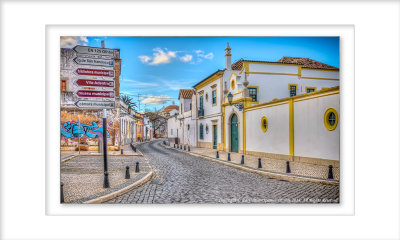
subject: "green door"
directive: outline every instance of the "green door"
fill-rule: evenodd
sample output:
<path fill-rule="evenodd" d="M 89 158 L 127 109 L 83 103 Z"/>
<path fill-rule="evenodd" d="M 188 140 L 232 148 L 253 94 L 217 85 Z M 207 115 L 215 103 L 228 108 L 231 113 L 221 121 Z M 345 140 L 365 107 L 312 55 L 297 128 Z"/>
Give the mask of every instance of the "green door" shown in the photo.
<path fill-rule="evenodd" d="M 213 125 L 213 149 L 217 149 L 217 125 Z"/>
<path fill-rule="evenodd" d="M 238 152 L 238 119 L 236 114 L 234 114 L 231 119 L 231 152 Z"/>

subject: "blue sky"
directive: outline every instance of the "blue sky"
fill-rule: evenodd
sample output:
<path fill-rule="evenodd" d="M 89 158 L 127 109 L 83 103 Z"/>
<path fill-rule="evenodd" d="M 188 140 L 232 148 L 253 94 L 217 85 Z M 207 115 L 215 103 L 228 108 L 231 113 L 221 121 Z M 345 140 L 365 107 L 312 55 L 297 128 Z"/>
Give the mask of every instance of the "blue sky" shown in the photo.
<path fill-rule="evenodd" d="M 232 49 L 232 63 L 241 58 L 253 60 L 276 61 L 285 56 L 310 58 L 339 68 L 339 37 L 70 37 L 75 38 L 75 42 L 66 42 L 72 46 L 77 44 L 100 47 L 101 39 L 105 41 L 106 48 L 120 48 L 122 63 L 122 67 L 120 79 L 120 90 L 122 94 L 129 94 L 137 103 L 138 97 L 141 104 L 141 110 L 158 108 L 169 105 L 173 100 L 177 103 L 179 89 L 188 89 L 218 69 L 225 69 L 224 50 L 228 41 Z"/>

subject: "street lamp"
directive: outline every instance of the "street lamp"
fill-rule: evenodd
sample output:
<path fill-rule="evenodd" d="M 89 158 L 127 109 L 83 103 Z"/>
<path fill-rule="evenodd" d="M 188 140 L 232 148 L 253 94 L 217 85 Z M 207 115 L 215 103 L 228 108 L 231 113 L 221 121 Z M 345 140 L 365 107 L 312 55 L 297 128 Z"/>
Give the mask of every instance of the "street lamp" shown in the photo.
<path fill-rule="evenodd" d="M 231 105 L 232 103 L 233 96 L 231 92 L 229 92 L 229 94 L 227 96 L 229 104 Z"/>

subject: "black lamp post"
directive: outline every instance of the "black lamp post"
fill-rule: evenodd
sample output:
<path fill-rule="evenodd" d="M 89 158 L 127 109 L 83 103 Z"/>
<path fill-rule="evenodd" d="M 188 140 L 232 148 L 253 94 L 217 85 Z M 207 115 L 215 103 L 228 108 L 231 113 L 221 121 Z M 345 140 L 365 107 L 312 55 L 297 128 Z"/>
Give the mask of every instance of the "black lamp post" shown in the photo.
<path fill-rule="evenodd" d="M 233 96 L 231 92 L 229 92 L 227 96 L 229 104 L 231 105 L 232 103 Z"/>

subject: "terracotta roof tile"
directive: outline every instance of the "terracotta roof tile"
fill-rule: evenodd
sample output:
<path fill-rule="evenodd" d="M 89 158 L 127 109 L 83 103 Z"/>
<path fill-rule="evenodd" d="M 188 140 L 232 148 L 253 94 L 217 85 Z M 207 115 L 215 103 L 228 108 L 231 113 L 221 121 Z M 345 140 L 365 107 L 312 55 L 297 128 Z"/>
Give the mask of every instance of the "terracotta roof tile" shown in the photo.
<path fill-rule="evenodd" d="M 180 89 L 179 96 L 179 100 L 181 96 L 186 99 L 188 98 L 192 98 L 193 93 L 194 95 L 194 90 L 188 89 L 190 90 L 186 89 Z"/>
<path fill-rule="evenodd" d="M 328 69 L 339 69 L 337 68 L 324 63 L 311 59 L 307 58 L 293 57 L 282 57 L 282 58 L 277 61 L 277 62 L 286 63 L 294 63 L 300 65 L 301 65 L 306 68 Z"/>
<path fill-rule="evenodd" d="M 168 113 L 173 110 L 175 110 L 173 109 L 179 110 L 179 106 L 175 105 L 171 105 L 167 106 L 163 111 L 167 113 Z"/>

